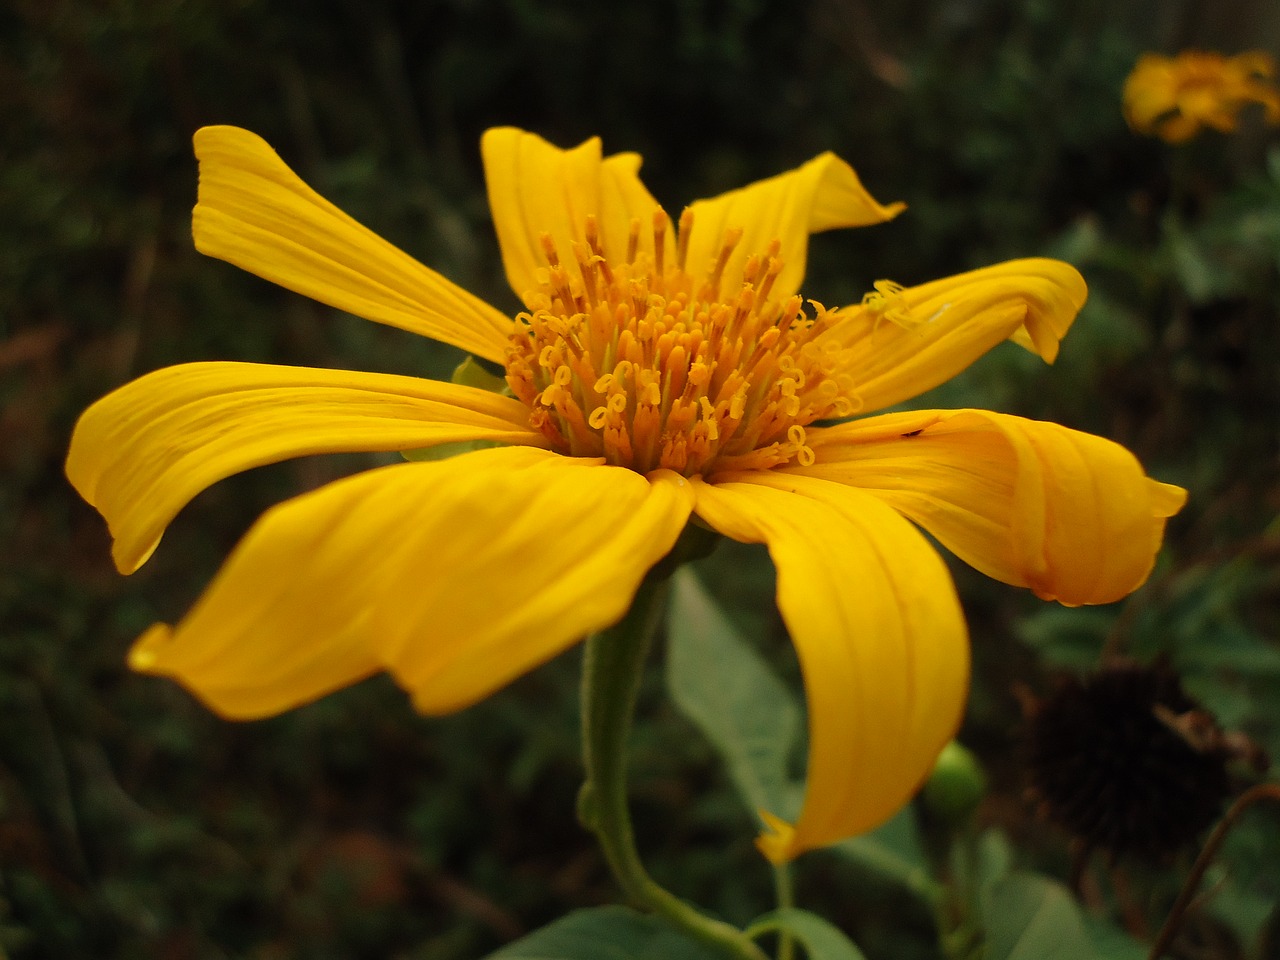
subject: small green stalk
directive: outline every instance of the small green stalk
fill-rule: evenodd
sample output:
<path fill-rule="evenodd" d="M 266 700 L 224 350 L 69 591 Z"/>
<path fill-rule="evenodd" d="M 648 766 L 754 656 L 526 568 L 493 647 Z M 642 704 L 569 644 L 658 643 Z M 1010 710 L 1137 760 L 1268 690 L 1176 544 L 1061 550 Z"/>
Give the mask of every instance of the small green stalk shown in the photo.
<path fill-rule="evenodd" d="M 627 742 L 645 661 L 665 603 L 668 582 L 664 573 L 653 572 L 642 584 L 626 617 L 612 628 L 592 636 L 586 641 L 582 688 L 582 734 L 585 781 L 578 798 L 578 819 L 597 837 L 613 873 L 630 902 L 655 913 L 691 937 L 741 960 L 768 960 L 765 954 L 739 929 L 701 913 L 657 884 L 647 873 L 637 852 L 627 804 Z"/>
<path fill-rule="evenodd" d="M 774 877 L 777 906 L 779 910 L 791 909 L 795 906 L 793 877 L 789 863 L 782 863 L 774 866 Z M 794 941 L 790 931 L 784 928 L 778 932 L 777 960 L 793 960 L 794 952 Z"/>

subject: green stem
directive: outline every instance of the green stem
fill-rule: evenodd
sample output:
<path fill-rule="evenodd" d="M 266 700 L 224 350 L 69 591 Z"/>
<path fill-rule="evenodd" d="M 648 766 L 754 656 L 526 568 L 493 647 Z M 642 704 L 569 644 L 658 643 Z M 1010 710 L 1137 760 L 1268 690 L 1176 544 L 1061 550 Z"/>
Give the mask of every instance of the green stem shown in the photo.
<path fill-rule="evenodd" d="M 793 877 L 789 863 L 782 863 L 774 866 L 775 891 L 778 909 L 783 910 L 793 908 L 795 904 Z M 793 960 L 794 952 L 794 939 L 788 929 L 782 928 L 778 933 L 777 960 Z"/>
<path fill-rule="evenodd" d="M 637 852 L 627 804 L 627 743 L 644 663 L 663 609 L 667 590 L 666 577 L 652 575 L 643 582 L 626 617 L 614 627 L 590 637 L 586 642 L 582 689 L 583 754 L 586 778 L 578 800 L 578 815 L 584 826 L 596 835 L 614 875 L 629 900 L 639 907 L 653 912 L 693 938 L 741 960 L 768 960 L 765 954 L 739 929 L 707 916 L 672 895 L 649 877 Z"/>

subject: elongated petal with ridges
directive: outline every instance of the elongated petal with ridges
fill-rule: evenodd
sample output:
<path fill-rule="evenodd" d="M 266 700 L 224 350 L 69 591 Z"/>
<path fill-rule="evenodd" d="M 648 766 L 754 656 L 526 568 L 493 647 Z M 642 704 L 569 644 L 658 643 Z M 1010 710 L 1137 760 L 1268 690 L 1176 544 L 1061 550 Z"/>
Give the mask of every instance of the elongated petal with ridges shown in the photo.
<path fill-rule="evenodd" d="M 438 544 L 448 553 L 433 560 L 442 571 L 466 584 L 471 572 L 484 589 L 460 590 L 443 576 L 427 588 L 414 568 L 401 567 L 401 579 L 389 588 L 406 596 L 396 615 L 380 617 L 380 641 L 387 666 L 413 695 L 415 706 L 424 713 L 444 713 L 465 707 L 588 634 L 612 625 L 625 615 L 643 575 L 670 551 L 692 512 L 694 493 L 689 480 L 663 469 L 644 477 L 629 470 L 574 459 L 552 458 L 537 473 L 531 484 L 495 484 L 500 490 L 459 492 L 454 502 L 447 487 L 441 490 Z M 431 645 L 420 643 L 421 626 L 435 623 L 443 611 L 454 628 L 440 631 Z M 488 518 L 480 531 L 475 528 L 472 503 L 482 498 Z"/>
<path fill-rule="evenodd" d="M 211 361 L 168 367 L 139 378 L 99 400 L 82 415 L 73 435 L 66 466 L 68 478 L 85 499 L 103 514 L 115 539 L 113 555 L 121 572 L 132 573 L 150 556 L 168 523 L 194 496 L 217 481 L 251 467 L 316 453 L 407 450 L 470 439 L 545 447 L 545 437 L 526 426 L 527 409 L 516 400 L 473 388 L 416 378 L 336 370 Z"/>
<path fill-rule="evenodd" d="M 362 317 L 445 342 L 477 355 L 501 363 L 512 324 L 510 318 L 388 243 L 315 192 L 292 171 L 260 136 L 236 127 L 216 126 L 199 129 L 193 138 L 200 167 L 198 202 L 193 214 L 193 231 L 197 249 L 301 294 Z"/>
<path fill-rule="evenodd" d="M 573 244 L 584 242 L 588 215 L 596 219 L 603 251 L 614 262 L 625 260 L 633 220 L 639 220 L 638 251 L 651 257 L 654 251 L 654 214 L 660 207 L 639 179 L 640 157 L 632 152 L 603 158 L 600 140 L 595 137 L 568 151 L 557 147 L 538 136 L 512 127 L 489 129 L 481 143 L 490 206 L 509 284 L 519 298 L 539 285 L 537 273 L 549 265 L 541 241 L 543 234 L 551 236 L 559 261 L 572 271 L 578 271 Z M 675 251 L 671 229 L 664 234 L 664 254 L 670 263 Z"/>
<path fill-rule="evenodd" d="M 916 529 L 873 496 L 819 479 L 757 471 L 707 484 L 697 479 L 697 514 L 716 530 L 739 541 L 767 543 L 778 573 L 778 604 L 800 658 L 808 706 L 810 737 L 806 795 L 803 810 L 793 826 L 766 812 L 767 831 L 758 843 L 771 862 L 784 862 L 804 851 L 873 829 L 893 815 L 915 793 L 960 722 L 969 677 L 967 632 L 951 579 L 940 557 Z"/>
<path fill-rule="evenodd" d="M 465 454 L 444 462 L 397 464 L 341 480 L 273 508 L 255 524 L 194 608 L 176 628 L 154 627 L 135 645 L 130 662 L 136 669 L 173 677 L 224 717 L 249 718 L 279 713 L 382 668 L 390 671 L 426 712 L 446 712 L 467 706 L 624 614 L 642 577 L 672 546 L 692 509 L 690 482 L 666 473 L 650 480 L 633 472 L 526 448 L 501 448 Z"/>
<path fill-rule="evenodd" d="M 1162 541 L 1166 518 L 1176 514 L 1187 498 L 1183 489 L 1148 478 L 1133 454 L 1114 442 L 1057 425 L 979 410 L 893 413 L 811 432 L 807 438 L 817 460 L 797 472 L 844 483 L 871 493 L 922 526 L 956 555 L 989 576 L 1070 605 L 1108 603 L 1126 596 L 1146 581 Z"/>
<path fill-rule="evenodd" d="M 888 286 L 866 303 L 841 310 L 842 319 L 824 340 L 849 349 L 852 361 L 841 366 L 861 412 L 871 412 L 908 400 L 952 378 L 1000 342 L 1011 339 L 1052 363 L 1056 358 L 1059 345 L 1087 298 L 1087 288 L 1077 269 L 1063 262 L 1034 258 L 1010 261 L 905 289 Z"/>
<path fill-rule="evenodd" d="M 751 255 L 763 256 L 772 240 L 780 241 L 779 257 L 783 266 L 773 286 L 774 296 L 783 299 L 798 291 L 805 274 L 809 234 L 838 228 L 872 225 L 892 219 L 906 207 L 901 201 L 883 206 L 868 193 L 850 165 L 829 151 L 793 170 L 693 204 L 688 208 L 693 215 L 692 232 L 688 240 L 687 268 L 696 279 L 703 275 L 720 253 L 727 230 L 742 230 L 742 235 L 722 275 L 720 290 L 731 297 L 741 288 L 744 264 Z"/>

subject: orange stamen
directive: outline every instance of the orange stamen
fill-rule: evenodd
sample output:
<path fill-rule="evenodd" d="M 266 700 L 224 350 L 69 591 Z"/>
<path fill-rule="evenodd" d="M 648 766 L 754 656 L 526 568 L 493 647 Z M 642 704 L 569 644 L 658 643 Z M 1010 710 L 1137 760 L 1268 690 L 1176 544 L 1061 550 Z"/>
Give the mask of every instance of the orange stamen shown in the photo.
<path fill-rule="evenodd" d="M 811 464 L 815 455 L 806 442 L 805 427 L 819 419 L 848 415 L 861 405 L 847 373 L 849 349 L 829 334 L 839 317 L 815 302 L 808 309 L 799 295 L 778 299 L 773 292 L 783 268 L 778 240 L 736 261 L 744 231 L 734 226 L 725 231 L 715 260 L 701 265 L 689 263 L 689 240 L 694 218 L 690 209 L 682 214 L 676 239 L 676 264 L 666 262 L 670 218 L 659 208 L 652 217 L 653 252 L 640 249 L 642 219 L 631 219 L 624 259 L 609 258 L 596 216 L 585 217 L 581 239 L 568 245 L 575 262 L 563 265 L 550 233 L 538 237 L 546 267 L 541 284 L 526 295 L 527 312 L 519 315 L 507 359 L 507 379 L 515 396 L 530 408 L 529 424 L 547 436 L 555 450 L 577 456 L 603 457 L 609 463 L 645 473 L 663 467 L 692 477 L 732 469 L 766 469 L 788 463 Z M 741 285 L 722 291 L 734 262 L 741 262 Z M 881 297 L 898 291 L 876 285 Z"/>

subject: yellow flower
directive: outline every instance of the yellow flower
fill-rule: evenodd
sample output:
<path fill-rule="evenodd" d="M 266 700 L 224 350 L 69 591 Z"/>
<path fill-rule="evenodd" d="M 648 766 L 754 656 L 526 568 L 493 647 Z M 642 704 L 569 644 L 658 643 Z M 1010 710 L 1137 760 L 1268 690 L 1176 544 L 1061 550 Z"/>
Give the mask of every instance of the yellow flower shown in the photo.
<path fill-rule="evenodd" d="M 1009 337 L 1051 361 L 1087 292 L 1073 267 L 1046 259 L 1014 261 L 909 288 L 882 281 L 863 302 L 834 310 L 798 297 L 811 232 L 887 221 L 903 207 L 876 203 L 847 164 L 828 152 L 792 171 L 690 206 L 674 225 L 641 183 L 637 154 L 602 155 L 598 138 L 566 151 L 517 128 L 490 129 L 481 142 L 489 196 L 507 277 L 527 308 L 513 319 L 400 252 L 317 195 L 254 133 L 218 126 L 195 134 L 201 174 L 193 231 L 199 249 L 329 305 L 449 343 L 505 367 L 513 396 L 403 376 L 239 363 L 193 363 L 155 371 L 104 397 L 81 417 L 66 467 L 75 488 L 107 518 L 120 571 L 138 569 L 182 505 L 218 479 L 256 465 L 319 452 L 408 450 L 462 440 L 501 444 L 436 462 L 407 462 L 361 473 L 274 507 L 250 530 L 184 621 L 148 630 L 129 654 L 134 669 L 174 677 L 224 717 L 272 715 L 385 669 L 427 714 L 467 706 L 624 614 L 640 582 L 693 517 L 734 540 L 766 543 L 778 570 L 777 601 L 801 660 L 810 717 L 808 795 L 794 825 L 769 814 L 761 848 L 774 862 L 872 828 L 892 815 L 918 787 L 959 722 L 967 689 L 968 647 L 963 616 L 945 564 L 913 522 L 983 573 L 1072 605 L 1115 601 L 1143 584 L 1183 490 L 1151 480 L 1122 446 L 1059 426 L 978 410 L 897 412 L 821 427 L 816 422 L 889 408 L 946 380 Z"/>
<path fill-rule="evenodd" d="M 1228 58 L 1217 52 L 1186 51 L 1172 58 L 1148 53 L 1141 57 L 1126 81 L 1123 94 L 1125 116 L 1131 128 L 1142 134 L 1158 136 L 1170 143 L 1186 142 L 1206 126 L 1226 133 L 1235 130 L 1239 111 L 1250 102 L 1263 105 L 1268 123 L 1280 123 L 1280 90 L 1271 82 L 1276 72 L 1274 60 L 1266 52 L 1254 51 Z"/>

